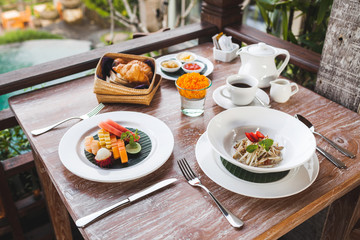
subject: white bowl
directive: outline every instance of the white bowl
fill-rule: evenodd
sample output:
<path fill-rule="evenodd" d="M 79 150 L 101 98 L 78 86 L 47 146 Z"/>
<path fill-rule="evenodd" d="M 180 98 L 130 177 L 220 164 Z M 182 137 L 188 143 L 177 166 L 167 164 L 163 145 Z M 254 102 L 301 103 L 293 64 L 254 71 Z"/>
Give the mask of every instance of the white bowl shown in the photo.
<path fill-rule="evenodd" d="M 172 59 L 168 60 L 170 59 L 166 60 L 165 60 L 160 63 L 160 66 L 161 70 L 165 71 L 166 72 L 175 72 L 179 70 L 181 68 L 182 64 L 181 62 L 177 60 Z M 163 64 L 165 62 L 169 62 L 167 61 L 172 61 L 176 63 L 177 65 L 177 67 L 170 68 L 168 67 L 164 67 Z"/>
<path fill-rule="evenodd" d="M 199 62 L 193 62 L 189 63 L 184 63 L 181 68 L 183 68 L 181 69 L 187 73 L 191 73 L 194 72 L 198 73 L 202 71 L 205 67 L 205 65 L 203 63 Z M 186 65 L 190 65 L 191 64 L 197 64 L 200 68 L 196 70 L 190 70 L 185 68 Z"/>
<path fill-rule="evenodd" d="M 177 60 L 182 62 L 183 63 L 193 62 L 197 59 L 197 55 L 191 52 L 181 52 L 177 54 L 176 57 Z M 189 59 L 185 59 L 183 58 L 184 56 L 189 57 Z"/>
<path fill-rule="evenodd" d="M 315 152 L 316 143 L 314 135 L 311 132 L 304 124 L 292 116 L 283 112 L 277 110 L 260 107 L 250 106 L 244 107 L 233 108 L 222 112 L 215 116 L 209 123 L 207 127 L 207 133 L 210 144 L 215 151 L 226 160 L 240 167 L 249 171 L 258 173 L 279 172 L 293 169 L 302 165 L 310 159 Z M 281 146 L 285 146 L 281 152 L 283 160 L 277 165 L 269 168 L 248 166 L 232 158 L 235 151 L 233 147 L 235 143 L 245 137 L 245 132 L 254 132 L 258 127 L 264 135 L 267 135 Z"/>

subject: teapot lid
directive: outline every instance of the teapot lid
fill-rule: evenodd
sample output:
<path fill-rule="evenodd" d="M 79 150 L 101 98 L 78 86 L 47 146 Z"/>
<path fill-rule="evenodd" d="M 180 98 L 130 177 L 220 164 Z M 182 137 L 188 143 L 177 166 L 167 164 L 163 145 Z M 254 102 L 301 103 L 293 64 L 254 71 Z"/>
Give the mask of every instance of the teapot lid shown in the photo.
<path fill-rule="evenodd" d="M 274 55 L 275 53 L 275 52 L 274 48 L 262 42 L 261 42 L 257 44 L 250 45 L 248 49 L 248 52 L 255 55 Z"/>

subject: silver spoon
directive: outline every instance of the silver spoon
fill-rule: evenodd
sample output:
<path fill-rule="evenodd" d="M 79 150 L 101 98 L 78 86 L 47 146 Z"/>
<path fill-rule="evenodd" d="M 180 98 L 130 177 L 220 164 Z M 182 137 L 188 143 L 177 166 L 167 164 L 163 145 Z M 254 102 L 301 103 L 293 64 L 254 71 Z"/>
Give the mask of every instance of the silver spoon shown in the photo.
<path fill-rule="evenodd" d="M 272 106 L 270 105 L 269 105 L 262 101 L 259 97 L 255 95 L 255 97 L 257 100 L 258 101 L 265 107 L 269 108 Z"/>
<path fill-rule="evenodd" d="M 331 140 L 324 136 L 320 133 L 316 132 L 314 127 L 311 122 L 304 117 L 298 114 L 296 114 L 295 117 L 305 124 L 313 133 L 323 138 L 324 139 L 335 148 L 345 155 L 351 158 L 355 158 L 353 157 L 357 156 L 353 153 L 343 148 Z"/>

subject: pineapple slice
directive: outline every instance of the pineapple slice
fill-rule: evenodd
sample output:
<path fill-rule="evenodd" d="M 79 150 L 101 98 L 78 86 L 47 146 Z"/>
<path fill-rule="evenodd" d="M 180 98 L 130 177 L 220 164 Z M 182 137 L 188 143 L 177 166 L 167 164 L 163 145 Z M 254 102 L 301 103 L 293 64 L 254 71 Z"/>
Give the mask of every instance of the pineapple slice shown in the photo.
<path fill-rule="evenodd" d="M 98 132 L 98 136 L 101 147 L 108 148 L 106 149 L 111 149 L 111 146 L 110 133 L 106 131 L 103 129 L 99 129 Z"/>

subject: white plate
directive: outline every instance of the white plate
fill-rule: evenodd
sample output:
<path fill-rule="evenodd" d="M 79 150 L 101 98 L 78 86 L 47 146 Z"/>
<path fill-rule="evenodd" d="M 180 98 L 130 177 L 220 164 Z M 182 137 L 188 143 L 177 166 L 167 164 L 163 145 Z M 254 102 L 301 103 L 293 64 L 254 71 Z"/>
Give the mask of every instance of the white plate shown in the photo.
<path fill-rule="evenodd" d="M 315 152 L 316 142 L 313 133 L 303 124 L 291 115 L 278 110 L 255 106 L 245 106 L 243 107 L 231 108 L 220 113 L 211 119 L 207 127 L 208 138 L 211 147 L 220 155 L 225 159 L 233 164 L 252 172 L 263 173 L 268 172 L 279 172 L 295 168 L 302 165 L 310 159 Z M 234 146 L 237 141 L 245 138 L 245 132 L 254 132 L 258 127 L 264 135 L 267 135 L 285 149 L 281 150 L 282 161 L 278 164 L 270 168 L 249 166 L 236 160 L 232 157 L 235 152 Z"/>
<path fill-rule="evenodd" d="M 156 67 L 157 65 L 156 73 L 160 75 L 164 78 L 170 80 L 177 80 L 177 78 L 184 74 L 186 73 L 181 69 L 180 68 L 177 72 L 171 73 L 162 71 L 160 67 L 160 63 L 165 60 L 176 59 L 176 55 L 178 54 L 169 54 L 156 59 Z M 195 62 L 199 61 L 205 65 L 205 69 L 200 73 L 205 76 L 206 76 L 210 75 L 213 71 L 214 70 L 214 66 L 211 61 L 206 58 L 197 55 L 197 60 L 196 58 Z"/>
<path fill-rule="evenodd" d="M 309 161 L 297 168 L 290 170 L 288 174 L 283 178 L 277 181 L 269 183 L 256 183 L 243 180 L 233 175 L 225 168 L 220 159 L 220 155 L 211 149 L 205 132 L 199 139 L 196 145 L 196 158 L 199 165 L 205 174 L 214 182 L 228 190 L 248 197 L 272 199 L 285 197 L 293 195 L 305 190 L 307 188 L 314 182 L 318 175 L 319 171 L 319 162 L 316 154 L 313 154 Z"/>
<path fill-rule="evenodd" d="M 226 85 L 225 85 L 218 87 L 213 93 L 213 98 L 216 104 L 225 109 L 226 109 L 237 107 L 241 107 L 238 105 L 233 104 L 231 100 L 222 96 L 220 92 L 222 89 L 226 88 Z M 263 90 L 259 89 L 258 89 L 256 93 L 256 96 L 260 98 L 264 103 L 269 104 L 270 102 L 269 96 Z M 254 99 L 248 106 L 262 106 L 260 102 L 258 100 Z"/>
<path fill-rule="evenodd" d="M 93 181 L 102 182 L 120 182 L 127 181 L 139 178 L 151 173 L 164 164 L 170 156 L 173 150 L 174 144 L 174 138 L 172 133 L 168 126 L 163 122 L 156 118 L 146 114 L 134 112 L 119 111 L 117 112 L 111 112 L 97 115 L 86 120 L 80 122 L 69 129 L 62 138 L 59 145 L 59 157 L 64 166 L 71 172 L 79 177 Z M 84 151 L 84 137 L 90 135 L 95 135 L 99 127 L 97 126 L 99 122 L 107 119 L 111 119 L 123 126 L 140 130 L 148 135 L 152 142 L 151 150 L 148 156 L 138 164 L 124 168 L 116 169 L 107 169 L 101 168 L 90 162 L 86 157 Z"/>

